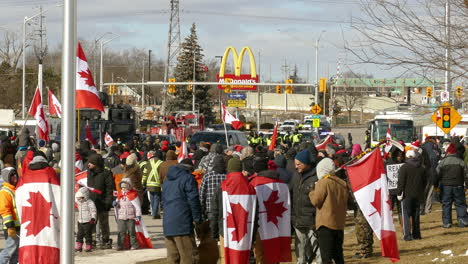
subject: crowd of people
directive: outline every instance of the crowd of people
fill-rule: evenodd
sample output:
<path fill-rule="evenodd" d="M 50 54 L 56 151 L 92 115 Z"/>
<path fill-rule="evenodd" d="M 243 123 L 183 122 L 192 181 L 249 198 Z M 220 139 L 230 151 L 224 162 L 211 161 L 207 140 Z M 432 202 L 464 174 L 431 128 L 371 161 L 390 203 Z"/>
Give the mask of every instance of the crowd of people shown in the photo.
<path fill-rule="evenodd" d="M 136 237 L 135 229 L 144 214 L 151 215 L 153 219 L 162 219 L 168 263 L 224 263 L 226 257 L 226 228 L 231 228 L 226 215 L 228 211 L 234 213 L 234 209 L 225 204 L 230 195 L 244 192 L 263 202 L 258 187 L 263 183 L 274 183 L 286 187 L 275 190 L 278 200 L 285 201 L 282 208 L 264 206 L 261 202 L 248 205 L 256 209 L 255 220 L 245 225 L 252 226 L 249 260 L 253 263 L 267 263 L 265 259 L 283 253 L 268 250 L 263 241 L 263 227 L 259 224 L 260 214 L 265 213 L 270 221 L 277 223 L 280 218 L 290 219 L 287 232 L 294 238 L 296 263 L 344 263 L 343 248 L 344 230 L 347 211 L 354 210 L 358 249 L 353 258 L 369 258 L 373 252 L 373 232 L 353 198 L 345 170 L 335 170 L 363 153 L 360 144 L 349 145 L 339 139 L 318 150 L 313 143 L 302 141 L 299 136 L 278 140 L 276 147 L 269 150 L 268 142 L 253 135 L 248 146 L 225 146 L 219 143 L 202 142 L 197 146 L 188 146 L 189 155 L 178 159 L 185 144 L 162 141 L 149 136 L 142 140 L 138 136 L 125 143 L 120 141 L 105 149 L 94 148 L 87 140 L 76 144 L 75 163 L 76 173 L 87 172 L 86 184 L 77 189 L 75 194 L 77 227 L 75 251 L 88 251 L 99 249 L 134 250 L 140 247 Z M 462 227 L 468 226 L 468 216 L 464 189 L 468 184 L 468 144 L 464 146 L 456 137 L 443 142 L 427 137 L 422 147 L 417 141 L 406 146 L 404 152 L 393 146 L 383 158 L 386 165 L 400 164 L 397 186 L 389 190 L 392 204 L 403 226 L 403 240 L 422 239 L 419 216 L 430 213 L 433 198 L 442 202 L 442 226 L 449 229 L 452 225 L 452 203 L 456 206 L 457 224 Z M 0 152 L 2 187 L 0 191 L 0 208 L 6 240 L 5 248 L 0 254 L 0 263 L 18 263 L 18 249 L 25 220 L 17 212 L 22 210 L 15 201 L 15 189 L 19 182 L 45 174 L 51 182 L 60 180 L 60 144 L 56 142 L 35 141 L 24 128 L 17 138 L 5 136 L 1 138 Z M 117 242 L 114 246 L 109 227 L 110 209 L 114 209 L 118 230 Z"/>

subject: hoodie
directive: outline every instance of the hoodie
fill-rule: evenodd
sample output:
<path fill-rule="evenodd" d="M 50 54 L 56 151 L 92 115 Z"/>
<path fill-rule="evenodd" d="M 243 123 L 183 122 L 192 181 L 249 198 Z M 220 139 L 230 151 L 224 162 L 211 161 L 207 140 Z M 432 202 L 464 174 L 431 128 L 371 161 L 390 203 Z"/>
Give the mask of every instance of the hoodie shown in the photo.
<path fill-rule="evenodd" d="M 292 175 L 291 174 L 286 168 L 287 164 L 287 160 L 285 156 L 283 155 L 279 155 L 274 159 L 274 163 L 275 163 L 277 167 L 276 171 L 279 175 L 279 179 L 283 182 L 287 184 L 289 184 Z"/>
<path fill-rule="evenodd" d="M 425 167 L 421 165 L 421 160 L 418 158 L 408 158 L 399 170 L 398 178 L 397 191 L 398 195 L 403 195 L 404 199 L 410 198 L 415 199 L 422 201 L 424 198 L 424 192 L 428 177 L 427 176 Z"/>
<path fill-rule="evenodd" d="M 96 207 L 94 203 L 90 198 L 89 200 L 89 191 L 86 187 L 82 187 L 76 192 L 75 197 L 75 201 L 77 205 L 78 209 L 78 214 L 77 219 L 78 223 L 89 223 L 92 219 L 96 219 L 97 212 Z M 84 199 L 79 200 L 78 197 L 82 197 Z"/>

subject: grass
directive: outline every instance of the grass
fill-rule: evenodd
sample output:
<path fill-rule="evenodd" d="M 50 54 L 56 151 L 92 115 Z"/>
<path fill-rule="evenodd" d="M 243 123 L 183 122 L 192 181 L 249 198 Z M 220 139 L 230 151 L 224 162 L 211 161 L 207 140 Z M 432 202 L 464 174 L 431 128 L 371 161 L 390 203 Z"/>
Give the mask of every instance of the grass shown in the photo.
<path fill-rule="evenodd" d="M 467 235 L 468 233 L 468 228 L 460 228 L 456 225 L 454 220 L 454 226 L 448 229 L 442 228 L 441 212 L 441 208 L 440 204 L 434 204 L 432 213 L 427 215 L 421 216 L 421 228 L 422 240 L 404 241 L 401 227 L 396 218 L 394 221 L 396 227 L 400 259 L 399 263 L 408 263 L 412 264 L 427 263 L 468 263 L 468 256 L 464 254 L 468 251 Z M 374 235 L 374 254 L 369 259 L 353 259 L 352 257 L 358 248 L 354 231 L 353 218 L 348 218 L 346 226 L 344 240 L 344 248 L 345 262 L 358 264 L 377 263 L 391 263 L 388 258 L 381 257 L 380 243 Z M 157 264 L 166 263 L 165 259 L 151 262 L 142 262 L 139 264 Z M 440 252 L 451 249 L 453 256 L 443 254 Z M 453 211 L 453 219 L 456 219 L 456 213 Z"/>

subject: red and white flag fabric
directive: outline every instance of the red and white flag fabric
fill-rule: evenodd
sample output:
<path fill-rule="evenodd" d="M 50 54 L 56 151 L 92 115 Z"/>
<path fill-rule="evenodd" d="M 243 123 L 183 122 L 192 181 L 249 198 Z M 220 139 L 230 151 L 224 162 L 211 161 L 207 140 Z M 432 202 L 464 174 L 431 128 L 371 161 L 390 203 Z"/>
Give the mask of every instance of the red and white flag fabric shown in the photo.
<path fill-rule="evenodd" d="M 38 131 L 38 135 L 40 139 L 44 139 L 47 143 L 49 140 L 49 132 L 48 123 L 45 117 L 45 115 L 42 102 L 41 95 L 39 88 L 37 86 L 29 111 L 29 114 L 35 118 L 37 122 Z"/>
<path fill-rule="evenodd" d="M 44 169 L 34 170 L 27 170 L 19 180 L 17 187 L 15 196 L 18 213 L 20 218 L 21 226 L 19 253 L 19 263 L 42 264 L 58 264 L 60 261 L 60 210 L 61 206 L 60 193 L 61 192 L 59 180 L 55 172 L 50 166 Z"/>
<path fill-rule="evenodd" d="M 135 219 L 135 225 L 136 237 L 138 244 L 139 248 L 153 248 L 152 242 L 146 227 L 143 222 L 143 220 L 141 217 L 141 221 Z M 134 190 L 131 190 L 125 193 L 120 190 L 117 195 L 117 201 L 124 199 L 130 200 L 132 204 L 135 208 L 136 214 L 141 216 L 141 203 L 138 197 L 138 193 Z M 129 238 L 127 233 L 126 239 L 125 237 L 124 247 L 128 249 L 130 248 Z M 118 208 L 114 207 L 116 217 L 118 214 Z"/>
<path fill-rule="evenodd" d="M 246 178 L 239 172 L 227 174 L 226 179 L 221 183 L 223 210 L 224 244 L 225 264 L 245 264 L 249 263 L 250 251 L 252 243 L 253 232 L 255 217 L 256 200 L 255 191 L 249 184 Z"/>
<path fill-rule="evenodd" d="M 392 210 L 387 185 L 387 178 L 385 172 L 384 165 L 381 156 L 380 150 L 378 148 L 367 154 L 355 163 L 346 168 L 353 193 L 358 204 L 366 219 L 372 228 L 375 234 L 381 242 L 381 246 L 382 256 L 387 257 L 393 262 L 399 261 L 399 253 L 397 243 L 395 228 L 393 222 Z"/>
<path fill-rule="evenodd" d="M 92 187 L 89 187 L 87 183 L 88 173 L 87 175 L 87 170 L 75 174 L 75 181 L 76 185 L 75 192 L 79 189 L 80 186 L 83 187 L 87 188 L 90 191 L 98 194 L 102 194 L 102 191 Z"/>
<path fill-rule="evenodd" d="M 61 108 L 61 104 L 60 102 L 52 92 L 49 88 L 48 91 L 48 96 L 49 110 L 49 114 L 52 115 L 57 115 L 60 119 L 62 111 Z"/>
<path fill-rule="evenodd" d="M 316 149 L 319 150 L 324 150 L 327 144 L 332 143 L 333 143 L 333 139 L 331 135 L 328 135 L 322 142 L 316 145 Z"/>
<path fill-rule="evenodd" d="M 187 148 L 187 144 L 185 140 L 183 140 L 181 144 L 177 160 L 178 160 L 178 162 L 182 161 L 184 159 L 189 158 L 189 156 Z"/>
<path fill-rule="evenodd" d="M 115 143 L 113 139 L 107 131 L 104 138 L 104 140 L 106 145 L 109 147 Z"/>
<path fill-rule="evenodd" d="M 385 150 L 385 153 L 389 153 L 392 147 L 392 145 L 390 141 L 392 138 L 391 131 L 390 127 L 387 128 L 386 137 L 386 142 L 384 150 Z"/>
<path fill-rule="evenodd" d="M 91 131 L 89 124 L 88 122 L 86 125 L 86 138 L 93 146 L 96 145 L 96 142 L 92 136 Z"/>
<path fill-rule="evenodd" d="M 278 131 L 278 122 L 276 122 L 273 132 L 271 139 L 271 142 L 269 147 L 268 150 L 274 150 L 276 146 L 277 137 Z"/>
<path fill-rule="evenodd" d="M 290 217 L 291 211 L 289 190 L 288 185 L 282 182 L 278 179 L 274 179 L 263 177 L 255 177 L 250 183 L 255 189 L 258 205 L 258 230 L 263 248 L 265 259 L 267 264 L 273 264 L 281 262 L 292 262 L 291 247 L 291 221 Z"/>
<path fill-rule="evenodd" d="M 224 123 L 231 124 L 232 127 L 237 130 L 241 128 L 243 125 L 243 123 L 237 118 L 228 112 L 226 107 L 223 103 L 222 106 L 222 119 Z"/>
<path fill-rule="evenodd" d="M 99 99 L 98 92 L 95 86 L 95 84 L 84 53 L 80 43 L 78 43 L 77 52 L 77 64 L 76 68 L 77 72 L 76 79 L 76 109 L 86 108 L 90 108 L 98 110 L 104 113 L 104 109 L 101 100 Z"/>

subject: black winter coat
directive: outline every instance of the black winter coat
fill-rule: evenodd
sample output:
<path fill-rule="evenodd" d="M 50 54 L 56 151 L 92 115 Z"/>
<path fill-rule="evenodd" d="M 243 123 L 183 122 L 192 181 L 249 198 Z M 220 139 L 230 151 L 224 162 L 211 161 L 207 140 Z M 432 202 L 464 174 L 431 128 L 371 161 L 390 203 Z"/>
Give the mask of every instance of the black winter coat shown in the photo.
<path fill-rule="evenodd" d="M 424 200 L 424 193 L 426 185 L 428 179 L 425 167 L 421 165 L 421 161 L 417 159 L 408 159 L 406 163 L 401 166 L 398 173 L 398 185 L 397 190 L 399 195 L 403 194 L 403 198 L 415 198 L 420 200 Z"/>
<path fill-rule="evenodd" d="M 88 169 L 87 173 L 88 173 L 87 183 L 89 187 L 94 188 L 102 192 L 101 194 L 94 192 L 90 192 L 90 199 L 95 203 L 97 211 L 109 211 L 112 207 L 113 194 L 114 186 L 114 182 L 112 174 L 109 170 L 105 169 L 96 168 L 95 170 Z"/>
<path fill-rule="evenodd" d="M 302 229 L 315 229 L 315 224 L 316 208 L 312 205 L 310 201 L 309 194 L 312 189 L 315 185 L 318 180 L 315 168 L 313 168 L 301 174 L 297 172 L 293 175 L 290 184 L 290 190 L 292 206 L 292 212 L 291 217 L 292 223 L 295 228 Z"/>

